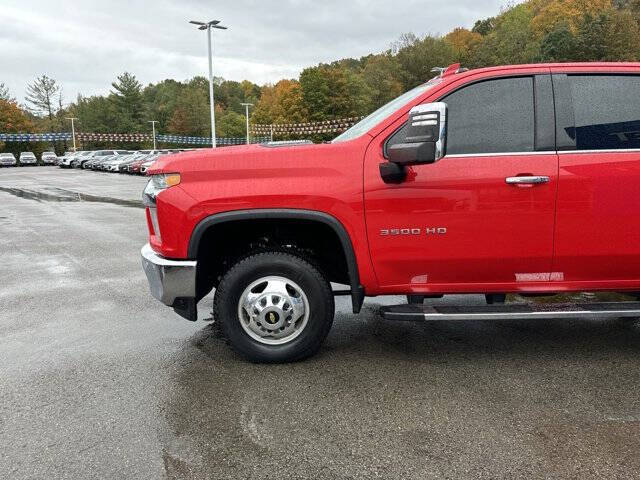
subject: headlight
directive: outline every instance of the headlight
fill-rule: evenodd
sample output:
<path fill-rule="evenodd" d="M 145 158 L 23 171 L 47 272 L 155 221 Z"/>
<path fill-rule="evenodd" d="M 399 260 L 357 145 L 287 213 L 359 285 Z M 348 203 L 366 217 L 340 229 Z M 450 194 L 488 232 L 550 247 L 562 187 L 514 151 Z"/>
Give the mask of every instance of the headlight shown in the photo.
<path fill-rule="evenodd" d="M 181 179 L 180 174 L 175 173 L 171 174 L 162 174 L 152 175 L 144 191 L 145 204 L 149 200 L 155 202 L 157 195 L 166 189 L 180 184 Z"/>

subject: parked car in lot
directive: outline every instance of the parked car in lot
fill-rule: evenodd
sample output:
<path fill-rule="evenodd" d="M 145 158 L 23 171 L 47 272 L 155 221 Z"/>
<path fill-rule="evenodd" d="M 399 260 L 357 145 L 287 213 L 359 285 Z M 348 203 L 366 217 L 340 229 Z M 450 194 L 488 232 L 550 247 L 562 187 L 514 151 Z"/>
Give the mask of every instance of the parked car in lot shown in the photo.
<path fill-rule="evenodd" d="M 65 152 L 65 155 L 58 159 L 58 166 L 61 168 L 72 168 L 74 165 L 76 160 L 81 157 L 90 155 L 93 152 L 87 151 L 79 151 L 77 152 Z"/>
<path fill-rule="evenodd" d="M 32 152 L 21 152 L 19 158 L 19 162 L 20 166 L 33 165 L 37 165 L 37 159 L 34 153 Z"/>
<path fill-rule="evenodd" d="M 53 165 L 57 164 L 58 158 L 55 152 L 49 151 L 47 152 L 43 152 L 41 158 L 43 164 L 48 165 Z"/>
<path fill-rule="evenodd" d="M 146 159 L 145 158 L 145 162 L 140 165 L 140 174 L 145 175 L 150 167 L 151 167 L 160 156 L 160 154 L 154 154 L 156 155 L 152 155 Z"/>
<path fill-rule="evenodd" d="M 147 155 L 142 155 L 140 158 L 129 164 L 126 168 L 126 172 L 132 174 L 141 174 L 140 169 L 143 163 L 145 163 L 149 158 L 153 156 L 152 154 L 145 154 Z"/>
<path fill-rule="evenodd" d="M 117 171 L 117 167 L 123 162 L 130 159 L 131 155 L 115 155 L 105 159 L 104 161 L 100 163 L 99 168 L 101 170 L 112 172 Z"/>
<path fill-rule="evenodd" d="M 196 304 L 214 289 L 213 315 L 232 347 L 254 361 L 279 362 L 302 359 L 316 352 L 332 327 L 335 297 L 330 282 L 348 285 L 354 312 L 359 312 L 366 296 L 407 295 L 407 304 L 381 307 L 383 319 L 408 321 L 608 318 L 640 316 L 640 302 L 564 304 L 527 302 L 504 303 L 507 293 L 538 297 L 562 292 L 607 291 L 637 294 L 640 290 L 640 104 L 640 63 L 577 63 L 496 67 L 467 71 L 454 64 L 437 77 L 387 104 L 327 144 L 287 146 L 247 146 L 205 150 L 160 158 L 148 171 L 151 177 L 144 193 L 150 241 L 140 252 L 153 295 L 185 318 L 197 319 Z M 487 306 L 424 306 L 425 296 L 485 293 Z"/>
<path fill-rule="evenodd" d="M 109 155 L 107 156 L 96 156 L 90 159 L 83 163 L 82 168 L 85 169 L 98 170 L 102 170 L 102 164 L 116 157 L 115 155 Z"/>
<path fill-rule="evenodd" d="M 120 155 L 125 155 L 129 153 L 128 151 L 124 150 L 101 150 L 89 152 L 90 154 L 77 159 L 76 159 L 74 167 L 79 168 L 85 168 L 85 163 L 91 160 L 103 160 L 109 157 Z"/>
<path fill-rule="evenodd" d="M 12 153 L 4 152 L 6 153 L 0 153 L 0 167 L 15 166 L 16 166 L 17 162 L 14 154 Z"/>
<path fill-rule="evenodd" d="M 146 157 L 146 155 L 142 154 L 135 154 L 124 157 L 120 162 L 114 164 L 110 171 L 121 173 L 127 173 L 129 165 L 135 162 L 141 158 Z"/>

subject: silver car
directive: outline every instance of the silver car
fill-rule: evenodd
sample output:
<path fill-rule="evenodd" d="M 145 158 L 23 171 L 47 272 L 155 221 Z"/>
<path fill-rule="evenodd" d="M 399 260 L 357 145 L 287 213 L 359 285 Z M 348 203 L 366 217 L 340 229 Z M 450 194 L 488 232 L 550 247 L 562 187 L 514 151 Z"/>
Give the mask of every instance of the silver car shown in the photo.
<path fill-rule="evenodd" d="M 100 150 L 98 151 L 92 151 L 89 155 L 78 158 L 72 166 L 79 168 L 85 168 L 86 163 L 91 160 L 103 160 L 109 157 L 117 155 L 127 155 L 129 152 L 125 150 Z"/>
<path fill-rule="evenodd" d="M 43 152 L 41 158 L 42 162 L 46 165 L 53 165 L 57 164 L 58 160 L 58 158 L 55 152 L 49 151 L 47 152 Z"/>
<path fill-rule="evenodd" d="M 13 153 L 0 153 L 0 167 L 12 166 L 16 166 L 17 162 L 15 157 Z"/>
<path fill-rule="evenodd" d="M 20 166 L 27 165 L 37 165 L 37 159 L 34 153 L 32 152 L 21 152 L 20 155 L 19 160 Z"/>

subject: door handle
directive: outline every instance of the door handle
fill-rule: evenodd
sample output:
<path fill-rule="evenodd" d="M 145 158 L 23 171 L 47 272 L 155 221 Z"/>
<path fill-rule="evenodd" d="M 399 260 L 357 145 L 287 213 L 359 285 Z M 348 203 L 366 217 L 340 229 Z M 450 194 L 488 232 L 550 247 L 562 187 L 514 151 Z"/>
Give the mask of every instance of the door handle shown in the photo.
<path fill-rule="evenodd" d="M 518 176 L 514 177 L 506 177 L 506 183 L 510 185 L 533 185 L 549 183 L 551 178 L 547 176 Z"/>

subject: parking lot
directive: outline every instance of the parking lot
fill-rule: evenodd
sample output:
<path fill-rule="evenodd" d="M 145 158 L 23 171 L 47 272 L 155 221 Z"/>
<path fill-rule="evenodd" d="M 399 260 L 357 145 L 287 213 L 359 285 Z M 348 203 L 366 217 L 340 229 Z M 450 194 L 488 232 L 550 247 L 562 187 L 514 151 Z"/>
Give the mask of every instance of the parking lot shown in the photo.
<path fill-rule="evenodd" d="M 368 299 L 361 315 L 351 315 L 349 301 L 338 297 L 335 325 L 319 355 L 303 363 L 271 366 L 250 364 L 231 352 L 210 322 L 187 323 L 150 296 L 138 252 L 147 239 L 145 216 L 139 199 L 145 178 L 50 167 L 0 170 L 0 246 L 3 267 L 0 280 L 0 478 L 180 478 L 456 479 L 498 478 L 633 478 L 640 469 L 640 324 L 636 321 L 558 321 L 387 323 L 376 314 L 382 299 Z M 209 317 L 211 303 L 209 298 L 200 304 L 200 319 Z"/>

